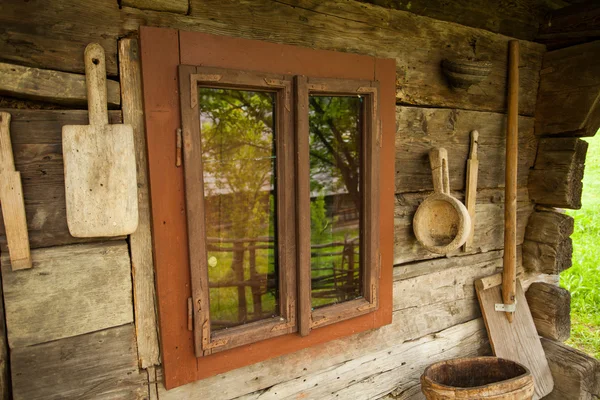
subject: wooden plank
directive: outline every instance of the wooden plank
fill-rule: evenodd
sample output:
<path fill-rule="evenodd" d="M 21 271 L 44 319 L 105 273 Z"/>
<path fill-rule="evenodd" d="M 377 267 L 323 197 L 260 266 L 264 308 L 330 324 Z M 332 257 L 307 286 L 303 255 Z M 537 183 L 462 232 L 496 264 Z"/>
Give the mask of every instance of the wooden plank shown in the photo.
<path fill-rule="evenodd" d="M 0 111 L 8 112 L 12 115 L 11 126 L 11 136 L 16 167 L 21 173 L 29 236 L 30 247 L 35 248 L 82 242 L 97 241 L 98 239 L 73 238 L 69 233 L 66 221 L 65 196 L 61 139 L 62 124 L 87 124 L 87 111 L 77 110 L 30 110 L 0 109 Z M 6 232 L 3 221 L 0 219 L 0 249 L 7 250 Z M 122 121 L 120 111 L 109 111 L 109 122 L 118 123 Z"/>
<path fill-rule="evenodd" d="M 189 8 L 189 4 L 188 0 L 122 0 L 120 4 L 122 6 L 132 7 L 144 10 L 150 10 L 166 12 L 170 12 L 182 14 L 186 14 Z"/>
<path fill-rule="evenodd" d="M 525 239 L 523 243 L 523 260 L 524 268 L 530 272 L 534 272 L 552 274 L 558 274 L 564 270 L 570 268 L 572 264 L 572 259 L 573 245 L 570 236 L 573 232 L 574 226 L 574 222 L 573 218 L 558 210 L 552 209 L 538 210 L 531 214 L 525 233 Z"/>
<path fill-rule="evenodd" d="M 138 372 L 134 328 L 132 324 L 122 326 L 34 346 L 15 349 L 11 350 L 11 368 L 14 400 L 32 400 L 37 399 L 54 400 L 70 398 L 75 399 L 112 399 L 116 398 L 131 399 L 141 399 L 148 398 L 148 380 L 146 372 Z"/>
<path fill-rule="evenodd" d="M 69 106 L 87 106 L 87 95 L 84 75 L 72 73 L 30 67 L 0 62 L 0 93 L 14 97 L 37 100 Z M 110 106 L 118 107 L 120 103 L 120 95 L 119 82 L 112 80 L 107 80 L 107 99 Z M 83 60 L 83 51 L 78 51 L 75 55 Z"/>
<path fill-rule="evenodd" d="M 539 282 L 536 282 L 531 284 L 526 293 L 526 297 L 538 334 L 549 339 L 561 341 L 565 341 L 570 337 L 571 325 L 570 312 L 571 296 L 568 290 L 551 284 Z"/>
<path fill-rule="evenodd" d="M 544 20 L 540 25 L 540 29 L 536 40 L 545 44 L 551 50 L 567 47 L 582 43 L 588 42 L 600 38 L 600 6 L 596 0 L 585 0 L 584 1 L 551 11 L 545 16 Z"/>
<path fill-rule="evenodd" d="M 553 387 L 553 379 L 538 335 L 520 282 L 517 279 L 516 292 L 516 309 L 513 322 L 508 322 L 504 312 L 495 311 L 495 304 L 503 304 L 500 284 L 484 290 L 480 281 L 475 282 L 479 302 L 494 355 L 498 357 L 505 358 L 518 362 L 528 367 L 534 377 L 535 387 L 534 399 L 540 399 L 552 391 Z"/>
<path fill-rule="evenodd" d="M 449 158 L 450 184 L 451 190 L 464 190 L 466 181 L 466 161 L 469 155 L 470 132 L 476 129 L 479 133 L 478 142 L 479 173 L 478 178 L 478 189 L 503 187 L 504 183 L 504 152 L 506 137 L 506 118 L 505 114 L 448 109 L 405 107 L 397 107 L 396 118 L 397 123 L 396 136 L 396 173 L 395 180 L 397 193 L 427 190 L 432 188 L 431 174 L 427 154 L 432 147 L 443 147 L 447 149 Z M 518 182 L 519 186 L 526 186 L 529 169 L 534 165 L 538 141 L 533 132 L 534 122 L 533 118 L 519 117 L 519 141 Z"/>
<path fill-rule="evenodd" d="M 600 40 L 549 52 L 544 55 L 543 67 L 540 73 L 540 84 L 535 114 L 536 120 L 535 131 L 537 135 L 586 136 L 594 136 L 600 127 Z"/>
<path fill-rule="evenodd" d="M 439 257 L 439 255 L 428 251 L 418 243 L 413 233 L 412 222 L 413 216 L 420 202 L 427 196 L 427 192 L 397 194 L 394 215 L 394 265 L 415 261 Z M 503 232 L 504 226 L 503 217 L 504 209 L 503 205 L 504 193 L 503 189 L 486 189 L 478 192 L 476 210 L 475 234 L 471 253 L 484 252 L 503 248 Z M 520 245 L 523 241 L 526 223 L 534 207 L 528 198 L 526 188 L 521 188 L 518 192 L 518 219 L 517 244 Z M 463 192 L 452 192 L 453 196 L 462 201 L 463 197 Z M 457 251 L 450 254 L 452 256 L 461 253 Z"/>
<path fill-rule="evenodd" d="M 540 140 L 537 156 L 534 167 L 530 172 L 528 180 L 528 188 L 531 199 L 537 203 L 545 206 L 575 209 L 581 208 L 581 198 L 583 186 L 582 182 L 588 145 L 586 141 L 576 138 L 544 138 Z"/>
<path fill-rule="evenodd" d="M 545 351 L 555 382 L 555 389 L 544 399 L 553 400 L 593 400 L 600 397 L 600 361 L 588 355 L 562 343 L 542 338 L 542 345 Z"/>
<path fill-rule="evenodd" d="M 119 9 L 118 3 L 93 0 L 84 4 L 75 0 L 68 0 L 58 3 L 48 0 L 40 0 L 36 5 L 36 12 L 24 24 L 22 16 L 25 9 L 21 2 L 12 1 L 4 6 L 0 21 L 6 32 L 7 40 L 0 42 L 0 52 L 6 60 L 35 66 L 82 73 L 83 69 L 82 51 L 89 42 L 98 42 L 107 50 L 107 70 L 112 77 L 117 74 L 116 39 L 136 32 L 140 25 L 159 26 L 325 49 L 395 58 L 397 66 L 397 98 L 401 103 L 504 112 L 506 97 L 506 72 L 505 59 L 508 37 L 481 30 L 419 16 L 403 11 L 391 10 L 352 1 L 333 0 L 325 1 L 308 0 L 276 2 L 270 0 L 227 2 L 216 0 L 192 0 L 190 16 L 127 8 Z M 450 90 L 440 71 L 440 62 L 445 58 L 455 56 L 488 59 L 494 64 L 491 74 L 485 81 L 470 88 L 467 92 Z M 535 43 L 522 42 L 521 114 L 533 115 L 536 99 L 543 46 Z M 64 22 L 69 20 L 69 30 L 65 31 Z M 398 40 L 399 36 L 411 40 Z"/>
<path fill-rule="evenodd" d="M 127 244 L 123 241 L 82 245 L 75 245 L 32 250 L 33 269 L 18 271 L 11 271 L 8 255 L 3 254 L 1 259 L 5 306 L 9 345 L 11 349 L 38 344 L 58 339 L 65 338 L 132 322 L 131 274 Z"/>
<path fill-rule="evenodd" d="M 153 262 L 150 205 L 146 148 L 145 127 L 143 109 L 143 100 L 139 46 L 136 39 L 122 39 L 119 44 L 120 76 L 123 95 L 123 122 L 132 126 L 134 135 L 136 158 L 138 206 L 139 217 L 137 230 L 130 235 L 130 247 L 132 268 L 134 305 L 138 356 L 140 367 L 145 369 L 151 366 L 159 364 L 158 330 L 155 301 L 154 266 Z"/>

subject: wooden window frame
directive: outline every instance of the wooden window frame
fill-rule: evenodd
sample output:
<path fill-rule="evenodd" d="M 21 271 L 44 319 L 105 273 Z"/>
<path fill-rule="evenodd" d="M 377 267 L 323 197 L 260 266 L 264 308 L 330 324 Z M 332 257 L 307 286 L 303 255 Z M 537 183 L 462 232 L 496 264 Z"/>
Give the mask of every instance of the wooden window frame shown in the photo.
<path fill-rule="evenodd" d="M 353 338 L 342 339 L 360 332 L 377 340 L 379 334 L 365 332 L 392 323 L 395 160 L 395 85 L 396 73 L 395 60 L 341 52 L 326 51 L 259 41 L 153 27 L 140 27 L 140 46 L 145 122 L 147 143 L 154 260 L 161 356 L 165 389 L 169 390 L 178 386 L 277 357 L 281 365 L 306 363 L 308 368 L 315 353 L 306 348 L 339 339 L 331 351 L 340 352 L 347 345 L 352 345 Z M 309 335 L 303 337 L 297 333 L 286 334 L 201 357 L 196 357 L 194 335 L 189 325 L 188 305 L 192 291 L 185 195 L 185 176 L 178 157 L 177 130 L 182 128 L 178 72 L 179 65 L 198 65 L 239 70 L 253 70 L 271 74 L 304 75 L 319 78 L 380 81 L 379 106 L 381 121 L 380 174 L 379 187 L 380 193 L 379 234 L 381 259 L 378 309 L 372 312 L 312 330 Z M 296 155 L 292 153 L 289 158 L 295 159 Z M 317 351 L 324 351 L 322 346 Z"/>
<path fill-rule="evenodd" d="M 299 283 L 298 294 L 300 335 L 306 336 L 314 329 L 369 313 L 377 310 L 380 274 L 379 231 L 379 152 L 381 141 L 380 118 L 378 105 L 379 85 L 377 81 L 322 78 L 295 76 L 296 136 L 297 193 L 298 255 Z M 312 94 L 338 96 L 360 95 L 364 98 L 361 123 L 360 164 L 361 175 L 359 192 L 361 196 L 360 245 L 360 267 L 363 271 L 362 282 L 363 297 L 314 309 L 311 303 L 312 294 L 311 285 L 311 248 L 309 164 L 309 112 L 309 98 Z"/>
<path fill-rule="evenodd" d="M 295 247 L 293 243 L 295 196 L 293 188 L 294 166 L 291 150 L 293 140 L 292 101 L 292 78 L 282 75 L 217 68 L 179 65 L 180 102 L 183 138 L 187 225 L 192 291 L 193 323 L 195 354 L 199 357 L 296 331 L 296 288 Z M 206 87 L 262 91 L 275 93 L 275 126 L 277 194 L 276 209 L 277 239 L 279 316 L 252 322 L 223 330 L 212 332 L 210 321 L 208 274 L 205 221 L 204 191 L 200 117 L 198 99 L 198 86 Z"/>

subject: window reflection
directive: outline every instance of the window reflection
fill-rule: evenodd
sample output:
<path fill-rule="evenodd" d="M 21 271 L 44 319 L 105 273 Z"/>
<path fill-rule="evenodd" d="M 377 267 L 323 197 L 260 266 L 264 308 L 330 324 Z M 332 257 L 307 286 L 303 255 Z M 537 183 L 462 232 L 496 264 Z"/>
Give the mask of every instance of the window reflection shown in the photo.
<path fill-rule="evenodd" d="M 218 330 L 278 315 L 277 251 L 275 202 L 276 198 L 275 153 L 275 94 L 271 92 L 199 87 L 199 94 L 206 231 L 207 239 L 207 258 L 209 283 L 211 329 Z"/>
<path fill-rule="evenodd" d="M 309 96 L 309 124 L 310 128 L 309 141 L 310 180 L 311 244 L 311 299 L 313 308 L 324 306 L 358 298 L 362 296 L 362 269 L 360 263 L 360 220 L 361 200 L 360 196 L 361 132 L 363 97 L 357 96 Z"/>

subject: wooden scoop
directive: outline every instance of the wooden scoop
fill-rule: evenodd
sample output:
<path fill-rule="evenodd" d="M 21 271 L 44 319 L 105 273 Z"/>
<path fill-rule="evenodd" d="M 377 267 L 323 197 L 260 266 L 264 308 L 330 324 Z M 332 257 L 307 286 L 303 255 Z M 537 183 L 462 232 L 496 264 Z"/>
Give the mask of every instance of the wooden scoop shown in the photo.
<path fill-rule="evenodd" d="M 442 148 L 431 149 L 429 154 L 434 186 L 434 192 L 423 201 L 417 210 L 413 220 L 413 230 L 418 241 L 429 251 L 440 254 L 446 254 L 462 246 L 467 239 L 471 228 L 470 216 L 465 206 L 458 200 L 450 195 L 447 151 Z"/>
<path fill-rule="evenodd" d="M 133 131 L 131 125 L 109 125 L 107 108 L 105 58 L 103 49 L 98 43 L 90 43 L 84 52 L 89 115 L 89 125 L 63 126 L 62 137 L 65 179 L 67 218 L 70 234 L 76 237 L 104 237 L 125 235 L 135 232 L 138 222 L 137 185 Z"/>

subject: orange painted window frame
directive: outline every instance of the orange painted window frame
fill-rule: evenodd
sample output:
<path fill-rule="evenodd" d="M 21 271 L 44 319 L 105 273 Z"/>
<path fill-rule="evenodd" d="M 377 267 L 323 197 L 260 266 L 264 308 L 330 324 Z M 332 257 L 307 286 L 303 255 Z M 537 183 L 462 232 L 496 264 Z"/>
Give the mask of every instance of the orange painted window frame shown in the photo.
<path fill-rule="evenodd" d="M 337 52 L 318 50 L 251 40 L 158 28 L 142 27 L 140 31 L 141 55 L 153 230 L 154 252 L 162 356 L 165 386 L 169 389 L 194 381 L 332 340 L 389 324 L 392 318 L 394 173 L 395 153 L 395 60 Z M 184 171 L 176 165 L 177 131 L 182 125 L 181 119 L 178 71 L 179 65 L 193 65 L 313 77 L 379 81 L 379 108 L 381 122 L 380 177 L 379 228 L 381 263 L 380 273 L 379 304 L 376 311 L 314 330 L 304 337 L 297 333 L 291 333 L 199 358 L 195 357 L 193 332 L 188 329 L 188 299 L 191 295 L 191 286 L 186 213 Z"/>

